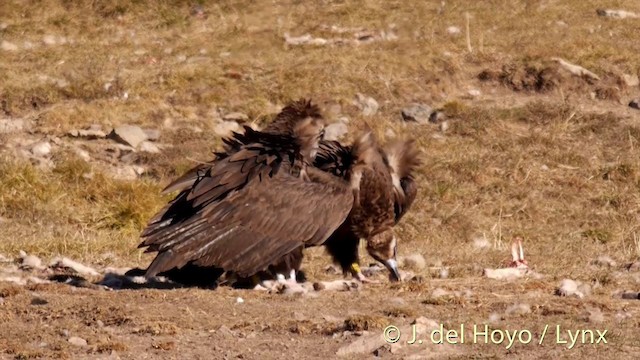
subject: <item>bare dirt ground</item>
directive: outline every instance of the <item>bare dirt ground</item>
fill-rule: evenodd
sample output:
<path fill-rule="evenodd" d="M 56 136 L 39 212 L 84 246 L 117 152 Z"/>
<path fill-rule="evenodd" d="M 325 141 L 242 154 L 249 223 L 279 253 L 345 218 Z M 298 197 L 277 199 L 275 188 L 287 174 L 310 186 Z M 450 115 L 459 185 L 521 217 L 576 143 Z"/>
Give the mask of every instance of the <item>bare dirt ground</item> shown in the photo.
<path fill-rule="evenodd" d="M 0 359 L 50 358 L 279 359 L 286 355 L 295 358 L 559 358 L 580 357 L 634 359 L 639 358 L 640 227 L 640 111 L 627 105 L 639 97 L 640 9 L 636 1 L 439 1 L 415 3 L 400 1 L 272 1 L 163 2 L 123 1 L 12 1 L 0 2 L 0 255 Z M 97 285 L 108 268 L 146 267 L 151 258 L 136 249 L 143 225 L 171 197 L 158 195 L 165 184 L 218 148 L 221 136 L 243 124 L 260 127 L 289 100 L 308 96 L 320 104 L 329 120 L 347 125 L 346 142 L 366 121 L 382 140 L 404 135 L 416 138 L 426 160 L 418 176 L 420 192 L 416 203 L 398 227 L 403 270 L 417 275 L 399 284 L 388 283 L 384 274 L 374 276 L 382 282 L 348 290 L 286 294 L 230 289 L 108 289 Z M 47 264 L 57 256 L 66 256 L 98 270 L 80 287 L 46 280 L 53 274 Z M 525 256 L 533 273 L 515 279 L 499 280 L 484 277 L 483 268 L 499 268 L 511 260 L 508 247 L 516 236 L 524 239 Z M 309 249 L 303 266 L 310 281 L 337 280 L 341 275 L 324 271 L 330 260 L 320 249 Z M 127 143 L 106 135 L 123 124 L 146 130 L 141 143 Z M 434 345 L 430 336 L 439 327 L 464 333 L 465 343 Z M 433 120 L 403 121 L 402 111 L 420 103 Z M 383 329 L 397 325 L 402 336 L 396 344 L 384 342 Z M 27 267 L 19 251 L 42 258 L 43 266 Z M 410 346 L 414 323 L 419 341 Z"/>

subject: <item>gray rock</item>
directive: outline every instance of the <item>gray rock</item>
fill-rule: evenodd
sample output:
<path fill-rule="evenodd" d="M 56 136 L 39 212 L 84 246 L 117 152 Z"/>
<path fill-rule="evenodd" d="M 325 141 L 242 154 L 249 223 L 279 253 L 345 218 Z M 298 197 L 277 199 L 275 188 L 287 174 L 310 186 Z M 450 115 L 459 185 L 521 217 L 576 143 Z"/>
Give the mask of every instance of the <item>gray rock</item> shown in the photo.
<path fill-rule="evenodd" d="M 153 143 L 149 141 L 143 141 L 139 146 L 139 150 L 143 152 L 152 153 L 159 153 L 161 152 L 159 148 Z"/>
<path fill-rule="evenodd" d="M 98 139 L 102 139 L 106 137 L 107 135 L 105 132 L 100 129 L 84 129 L 82 130 L 71 130 L 68 134 L 73 137 L 77 137 L 84 138 L 91 140 Z"/>
<path fill-rule="evenodd" d="M 222 118 L 223 120 L 228 121 L 234 121 L 240 123 L 246 122 L 249 118 L 246 114 L 238 112 L 234 112 L 226 114 Z"/>
<path fill-rule="evenodd" d="M 354 103 L 362 112 L 363 116 L 371 116 L 376 114 L 379 108 L 379 105 L 377 101 L 371 97 L 358 93 L 354 102 Z"/>
<path fill-rule="evenodd" d="M 160 139 L 161 134 L 160 130 L 156 129 L 143 129 L 143 130 L 147 136 L 147 139 L 150 141 L 156 141 Z"/>
<path fill-rule="evenodd" d="M 38 297 L 34 297 L 31 302 L 31 305 L 44 305 L 48 304 L 48 301 L 42 298 Z"/>
<path fill-rule="evenodd" d="M 640 110 L 640 99 L 635 99 L 631 101 L 628 106 L 632 108 Z"/>
<path fill-rule="evenodd" d="M 444 112 L 443 112 L 439 110 L 435 110 L 430 114 L 429 118 L 429 122 L 436 124 L 446 122 L 447 118 Z"/>
<path fill-rule="evenodd" d="M 23 130 L 23 129 L 25 125 L 24 121 L 21 119 L 0 119 L 0 134 L 7 133 L 11 133 Z"/>
<path fill-rule="evenodd" d="M 80 347 L 84 347 L 88 345 L 87 341 L 84 339 L 79 337 L 73 336 L 68 339 L 68 341 L 69 343 L 76 346 Z"/>
<path fill-rule="evenodd" d="M 432 109 L 427 105 L 423 104 L 413 103 L 401 110 L 401 114 L 404 121 L 411 122 L 416 122 L 421 124 L 425 124 L 429 122 L 432 113 Z"/>
<path fill-rule="evenodd" d="M 108 137 L 122 144 L 130 146 L 134 148 L 138 147 L 139 144 L 148 139 L 147 135 L 140 127 L 133 125 L 123 125 L 113 129 Z"/>
<path fill-rule="evenodd" d="M 342 122 L 338 122 L 331 124 L 325 128 L 324 139 L 330 141 L 339 140 L 348 132 L 348 128 L 346 124 Z"/>
<path fill-rule="evenodd" d="M 627 299 L 631 300 L 640 299 L 640 293 L 636 292 L 630 292 L 626 291 L 622 293 L 621 298 L 623 299 Z"/>
<path fill-rule="evenodd" d="M 42 141 L 35 144 L 31 147 L 31 153 L 35 156 L 40 157 L 44 157 L 50 154 L 52 149 L 52 147 L 50 143 L 46 141 Z"/>

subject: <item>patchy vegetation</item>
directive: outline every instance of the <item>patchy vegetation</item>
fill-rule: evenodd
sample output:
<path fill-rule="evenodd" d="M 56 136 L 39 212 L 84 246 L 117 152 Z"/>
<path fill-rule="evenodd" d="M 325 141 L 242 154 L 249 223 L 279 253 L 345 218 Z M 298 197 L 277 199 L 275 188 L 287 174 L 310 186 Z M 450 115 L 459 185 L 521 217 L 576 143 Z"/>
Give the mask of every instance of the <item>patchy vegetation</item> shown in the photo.
<path fill-rule="evenodd" d="M 576 347 L 571 355 L 586 356 L 600 350 L 621 358 L 637 355 L 638 277 L 640 194 L 640 111 L 626 104 L 638 104 L 640 65 L 639 20 L 628 14 L 640 12 L 635 1 L 509 1 L 456 1 L 408 3 L 401 1 L 310 2 L 288 1 L 22 1 L 0 1 L 0 256 L 0 268 L 12 267 L 20 249 L 48 260 L 60 255 L 103 266 L 147 266 L 149 259 L 136 249 L 139 234 L 148 219 L 171 198 L 159 195 L 163 186 L 199 161 L 206 161 L 220 144 L 220 135 L 243 125 L 261 127 L 287 101 L 305 96 L 317 100 L 330 120 L 346 124 L 351 134 L 368 122 L 382 139 L 398 136 L 414 136 L 424 154 L 418 199 L 397 229 L 400 255 L 423 254 L 427 263 L 417 270 L 420 281 L 366 286 L 360 291 L 303 297 L 221 289 L 210 291 L 190 289 L 118 291 L 75 289 L 63 284 L 0 285 L 0 323 L 11 328 L 11 334 L 0 335 L 0 349 L 13 358 L 100 356 L 201 356 L 214 352 L 226 357 L 279 358 L 281 353 L 334 357 L 338 349 L 351 356 L 402 356 L 407 350 L 366 342 L 388 324 L 407 326 L 422 315 L 451 327 L 490 323 L 492 328 L 529 329 L 537 336 L 547 323 L 569 329 L 609 329 L 608 345 Z M 529 266 L 544 277 L 502 282 L 481 277 L 483 268 L 497 268 L 510 260 L 509 245 L 516 236 L 523 237 Z M 458 358 L 478 352 L 498 358 L 515 352 L 523 358 L 562 357 L 568 350 L 551 344 L 518 346 L 513 351 L 491 343 L 456 347 Z M 128 146 L 107 137 L 111 128 L 129 124 L 160 134 L 144 146 Z M 325 273 L 328 257 L 319 249 L 308 250 L 304 266 L 309 279 L 334 279 L 342 275 Z M 406 123 L 401 113 L 410 104 L 419 104 L 421 119 Z M 614 15 L 606 9 L 625 9 L 628 15 Z M 593 260 L 610 255 L 612 266 Z M 433 289 L 448 289 L 437 297 Z M 32 324 L 49 325 L 40 331 Z"/>

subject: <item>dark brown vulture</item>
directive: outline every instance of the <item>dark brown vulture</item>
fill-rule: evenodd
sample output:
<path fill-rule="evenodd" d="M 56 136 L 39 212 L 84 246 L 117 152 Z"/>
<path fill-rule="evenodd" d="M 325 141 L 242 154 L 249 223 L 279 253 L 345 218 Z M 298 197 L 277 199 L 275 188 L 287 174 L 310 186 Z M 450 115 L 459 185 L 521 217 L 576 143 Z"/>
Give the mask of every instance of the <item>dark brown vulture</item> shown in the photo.
<path fill-rule="evenodd" d="M 213 163 L 197 168 L 195 181 L 184 181 L 189 175 L 169 186 L 181 191 L 176 198 L 151 219 L 141 236 L 143 240 L 139 247 L 147 247 L 146 251 L 158 253 L 146 271 L 147 277 L 187 266 L 213 267 L 233 272 L 241 277 L 248 277 L 274 266 L 277 272 L 282 268 L 299 268 L 302 247 L 321 245 L 344 222 L 352 208 L 355 184 L 308 165 L 313 162 L 323 130 L 324 122 L 317 108 L 306 101 L 299 101 L 285 107 L 266 131 L 259 132 L 246 128 L 245 134 L 235 134 L 234 138 L 227 141 L 227 154 L 219 154 Z M 354 147 L 355 151 L 367 151 L 366 146 Z"/>
<path fill-rule="evenodd" d="M 316 167 L 349 180 L 352 184 L 357 183 L 359 191 L 355 193 L 354 207 L 346 220 L 327 241 L 325 245 L 330 254 L 346 273 L 350 273 L 362 281 L 367 281 L 360 269 L 359 262 L 358 247 L 360 239 L 366 239 L 368 253 L 375 259 L 383 264 L 390 272 L 390 280 L 396 281 L 400 280 L 396 259 L 397 241 L 393 233 L 393 226 L 398 223 L 411 206 L 417 194 L 417 189 L 413 175 L 420 162 L 413 140 L 405 141 L 398 140 L 393 142 L 384 149 L 379 147 L 371 132 L 369 132 L 371 146 L 365 157 L 357 158 L 352 155 L 353 151 L 351 147 L 342 145 L 335 141 L 324 141 L 320 143 L 320 148 L 314 163 Z M 351 179 L 354 174 L 359 178 Z"/>
<path fill-rule="evenodd" d="M 148 277 L 159 273 L 190 276 L 202 268 L 202 273 L 229 271 L 243 279 L 264 271 L 281 279 L 288 275 L 293 279 L 300 268 L 304 247 L 324 244 L 337 263 L 361 281 L 366 281 L 358 266 L 358 246 L 360 238 L 367 239 L 367 251 L 390 270 L 392 280 L 400 279 L 395 258 L 397 242 L 391 229 L 406 212 L 416 195 L 416 186 L 411 174 L 417 165 L 417 154 L 412 142 L 395 142 L 385 150 L 379 147 L 371 131 L 367 131 L 350 146 L 344 146 L 337 142 L 317 141 L 322 132 L 311 125 L 308 119 L 321 120 L 318 109 L 307 102 L 299 101 L 288 106 L 261 132 L 246 128 L 244 133 L 225 140 L 224 152 L 217 153 L 214 161 L 196 167 L 166 187 L 164 193 L 180 190 L 179 195 L 152 219 L 142 235 L 144 241 L 139 245 L 159 254 L 146 271 Z M 300 139 L 301 129 L 314 128 L 315 135 Z"/>

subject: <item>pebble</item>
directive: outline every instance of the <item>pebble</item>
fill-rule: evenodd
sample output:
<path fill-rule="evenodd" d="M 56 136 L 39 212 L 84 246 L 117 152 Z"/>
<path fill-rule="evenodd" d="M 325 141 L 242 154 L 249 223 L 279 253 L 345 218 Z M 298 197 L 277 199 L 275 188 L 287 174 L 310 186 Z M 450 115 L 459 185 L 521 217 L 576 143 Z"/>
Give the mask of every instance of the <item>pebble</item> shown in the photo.
<path fill-rule="evenodd" d="M 149 141 L 143 141 L 139 146 L 139 150 L 143 152 L 152 153 L 159 153 L 161 152 L 157 145 Z"/>
<path fill-rule="evenodd" d="M 448 26 L 446 30 L 448 34 L 453 35 L 457 35 L 461 33 L 461 29 L 459 27 L 453 26 Z"/>
<path fill-rule="evenodd" d="M 412 254 L 404 257 L 404 266 L 414 270 L 421 270 L 425 268 L 426 266 L 426 261 L 424 257 L 420 254 L 416 253 L 417 254 Z"/>
<path fill-rule="evenodd" d="M 378 102 L 374 99 L 372 97 L 366 96 L 360 93 L 358 93 L 354 102 L 355 105 L 362 111 L 362 115 L 366 116 L 370 116 L 374 115 L 378 112 L 379 106 Z"/>
<path fill-rule="evenodd" d="M 16 51 L 19 49 L 17 45 L 12 43 L 5 40 L 3 40 L 0 44 L 0 49 L 1 49 L 5 51 Z"/>
<path fill-rule="evenodd" d="M 39 142 L 32 146 L 31 151 L 33 155 L 40 157 L 44 157 L 50 154 L 52 149 L 51 143 L 44 141 L 43 142 Z"/>
<path fill-rule="evenodd" d="M 640 110 L 640 99 L 635 99 L 631 101 L 630 102 L 628 105 L 629 107 Z"/>
<path fill-rule="evenodd" d="M 233 112 L 227 114 L 222 117 L 223 120 L 227 121 L 231 121 L 240 122 L 238 123 L 246 122 L 249 118 L 246 114 L 238 112 Z"/>
<path fill-rule="evenodd" d="M 130 146 L 134 148 L 138 147 L 142 142 L 148 139 L 147 135 L 140 127 L 133 125 L 123 125 L 115 128 L 112 131 L 108 137 L 122 144 Z"/>
<path fill-rule="evenodd" d="M 73 336 L 68 339 L 68 342 L 73 345 L 81 347 L 84 347 L 88 345 L 87 341 L 84 339 L 79 337 Z"/>
<path fill-rule="evenodd" d="M 425 104 L 413 103 L 402 109 L 401 114 L 404 121 L 411 122 L 416 122 L 422 124 L 428 123 L 432 114 L 432 108 Z"/>

